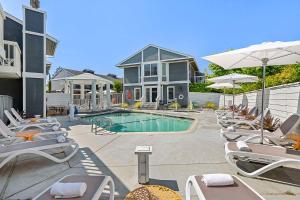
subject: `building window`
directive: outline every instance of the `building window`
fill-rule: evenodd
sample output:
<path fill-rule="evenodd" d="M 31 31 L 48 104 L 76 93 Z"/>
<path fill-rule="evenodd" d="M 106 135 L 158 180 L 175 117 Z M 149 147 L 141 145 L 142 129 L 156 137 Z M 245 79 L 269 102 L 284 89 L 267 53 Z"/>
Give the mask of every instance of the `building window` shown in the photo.
<path fill-rule="evenodd" d="M 168 86 L 167 89 L 167 97 L 168 101 L 173 101 L 175 98 L 175 87 L 173 86 Z"/>
<path fill-rule="evenodd" d="M 81 85 L 77 84 L 73 84 L 73 99 L 80 99 L 81 95 Z"/>
<path fill-rule="evenodd" d="M 166 77 L 166 66 L 167 64 L 166 63 L 162 63 L 162 77 Z"/>
<path fill-rule="evenodd" d="M 144 76 L 146 77 L 153 76 L 157 76 L 157 63 L 154 63 L 150 64 L 145 64 L 144 67 Z"/>
<path fill-rule="evenodd" d="M 141 88 L 134 88 L 134 99 L 135 101 L 139 101 L 141 97 Z"/>

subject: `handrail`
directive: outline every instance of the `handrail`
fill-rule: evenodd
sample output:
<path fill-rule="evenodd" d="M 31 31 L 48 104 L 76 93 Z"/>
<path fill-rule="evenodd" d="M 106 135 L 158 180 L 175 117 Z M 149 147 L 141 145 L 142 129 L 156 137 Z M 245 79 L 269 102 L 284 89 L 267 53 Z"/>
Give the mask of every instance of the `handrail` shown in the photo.
<path fill-rule="evenodd" d="M 21 51 L 17 42 L 13 41 L 4 40 L 3 42 L 3 46 L 7 45 L 8 47 L 7 51 L 9 51 L 10 48 L 14 48 L 13 55 L 0 60 L 0 65 L 4 66 L 15 67 L 20 67 L 21 69 Z M 7 55 L 6 56 L 10 55 L 8 54 L 10 53 L 6 52 Z"/>
<path fill-rule="evenodd" d="M 144 96 L 142 96 L 139 100 L 141 103 L 141 107 L 143 107 L 144 101 Z"/>

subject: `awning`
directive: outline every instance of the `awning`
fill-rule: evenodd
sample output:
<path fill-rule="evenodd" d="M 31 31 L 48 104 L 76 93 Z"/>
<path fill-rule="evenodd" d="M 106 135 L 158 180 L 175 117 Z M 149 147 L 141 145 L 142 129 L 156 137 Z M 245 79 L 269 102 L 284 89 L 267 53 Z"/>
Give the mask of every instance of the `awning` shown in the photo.
<path fill-rule="evenodd" d="M 46 39 L 46 55 L 49 56 L 53 56 L 55 55 L 55 51 L 58 43 L 58 40 L 51 36 L 47 34 Z"/>

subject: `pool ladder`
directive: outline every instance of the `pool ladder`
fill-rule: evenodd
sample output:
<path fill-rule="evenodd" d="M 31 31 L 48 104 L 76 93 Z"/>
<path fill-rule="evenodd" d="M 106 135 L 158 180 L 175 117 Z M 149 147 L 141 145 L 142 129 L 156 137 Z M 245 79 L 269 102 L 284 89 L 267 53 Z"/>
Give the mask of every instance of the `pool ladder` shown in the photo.
<path fill-rule="evenodd" d="M 102 127 L 102 124 L 108 123 L 108 126 L 105 127 L 111 127 L 113 124 L 112 120 L 107 118 L 101 118 L 99 119 L 94 119 L 90 121 L 91 123 L 91 132 L 94 133 L 96 134 L 94 135 L 98 135 L 99 132 L 101 136 L 102 135 L 106 135 L 115 134 L 115 132 L 112 132 L 107 130 Z"/>

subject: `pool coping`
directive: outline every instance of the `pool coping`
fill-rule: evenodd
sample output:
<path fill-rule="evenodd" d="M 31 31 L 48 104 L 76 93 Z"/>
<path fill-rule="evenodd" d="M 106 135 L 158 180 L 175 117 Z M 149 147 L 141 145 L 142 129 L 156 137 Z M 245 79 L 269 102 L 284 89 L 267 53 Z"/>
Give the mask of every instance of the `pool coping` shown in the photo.
<path fill-rule="evenodd" d="M 191 125 L 188 129 L 184 131 L 168 132 L 118 132 L 108 135 L 123 135 L 121 136 L 130 135 L 138 135 L 142 134 L 145 135 L 168 134 L 193 134 L 196 129 L 198 123 L 198 119 L 196 117 L 190 116 L 182 116 L 182 113 L 186 113 L 184 112 L 178 112 L 171 110 L 166 111 L 164 110 L 146 110 L 128 109 L 121 109 L 117 110 L 111 110 L 111 111 L 88 114 L 87 114 L 83 116 L 79 116 L 80 118 L 81 119 L 92 116 L 95 116 L 107 114 L 119 112 L 129 112 L 142 113 L 159 115 L 163 116 L 174 117 L 193 120 Z M 100 135 L 102 134 L 97 134 Z"/>

